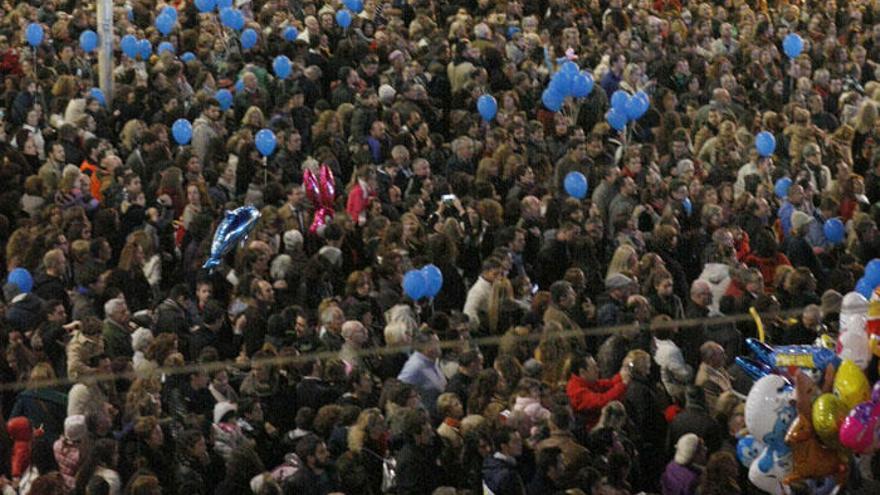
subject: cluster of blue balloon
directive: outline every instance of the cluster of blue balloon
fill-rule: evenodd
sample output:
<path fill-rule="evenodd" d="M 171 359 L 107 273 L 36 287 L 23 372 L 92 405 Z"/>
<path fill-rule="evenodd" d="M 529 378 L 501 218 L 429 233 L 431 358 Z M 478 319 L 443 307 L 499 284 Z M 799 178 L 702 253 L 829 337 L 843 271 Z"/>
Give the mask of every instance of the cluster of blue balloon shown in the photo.
<path fill-rule="evenodd" d="M 164 6 L 155 20 L 155 25 L 158 31 L 164 36 L 166 36 L 171 33 L 178 19 L 178 14 L 176 9 L 171 6 Z"/>
<path fill-rule="evenodd" d="M 569 96 L 577 98 L 583 98 L 589 96 L 593 89 L 594 82 L 591 74 L 585 71 L 580 71 L 576 63 L 569 61 L 564 63 L 560 69 L 552 76 L 549 84 L 542 94 L 542 103 L 549 110 L 553 112 L 558 112 L 561 108 L 565 97 Z"/>
<path fill-rule="evenodd" d="M 123 37 L 120 42 L 120 47 L 123 53 L 128 57 L 132 59 L 139 57 L 143 60 L 148 59 L 152 54 L 152 46 L 149 40 L 144 39 L 139 40 L 133 35 L 130 34 Z"/>
<path fill-rule="evenodd" d="M 612 94 L 611 101 L 611 108 L 606 115 L 606 120 L 611 127 L 619 132 L 625 129 L 628 122 L 637 120 L 643 116 L 647 111 L 650 105 L 649 99 L 647 95 L 644 91 L 639 91 L 632 95 L 623 90 L 617 90 Z"/>
<path fill-rule="evenodd" d="M 855 291 L 870 300 L 874 291 L 880 284 L 880 258 L 874 258 L 866 265 L 863 276 L 858 281 L 855 287 Z"/>
<path fill-rule="evenodd" d="M 41 44 L 44 36 L 44 32 L 43 28 L 40 24 L 36 23 L 30 23 L 27 27 L 25 33 L 26 40 L 31 47 L 35 48 Z"/>
<path fill-rule="evenodd" d="M 402 283 L 402 287 L 406 295 L 413 300 L 416 301 L 425 297 L 434 298 L 439 292 L 443 285 L 443 275 L 439 268 L 432 264 L 427 264 L 421 270 L 413 269 L 408 271 L 404 276 Z"/>
<path fill-rule="evenodd" d="M 564 188 L 568 195 L 575 199 L 582 200 L 587 196 L 588 188 L 588 182 L 583 173 L 576 171 L 572 171 L 567 174 L 564 180 Z"/>
<path fill-rule="evenodd" d="M 291 62 L 288 56 L 280 55 L 276 56 L 273 62 L 273 70 L 276 76 L 281 79 L 285 79 L 291 74 L 292 68 Z"/>
<path fill-rule="evenodd" d="M 90 30 L 84 30 L 80 35 L 79 40 L 80 46 L 84 52 L 89 53 L 93 52 L 97 48 L 98 42 L 98 35 L 94 31 Z"/>
<path fill-rule="evenodd" d="M 493 120 L 497 113 L 497 101 L 493 96 L 486 94 L 479 96 L 477 103 L 477 109 L 482 118 L 487 122 Z"/>
<path fill-rule="evenodd" d="M 797 33 L 790 33 L 783 40 L 783 49 L 785 54 L 790 58 L 794 58 L 798 56 L 802 53 L 804 46 L 803 40 Z"/>
<path fill-rule="evenodd" d="M 269 129 L 265 128 L 257 132 L 255 136 L 255 145 L 259 153 L 265 157 L 271 155 L 274 151 L 277 145 L 277 140 L 273 131 Z"/>
<path fill-rule="evenodd" d="M 823 232 L 826 239 L 833 244 L 838 244 L 842 243 L 845 237 L 845 227 L 842 221 L 838 218 L 828 218 L 823 225 Z"/>
<path fill-rule="evenodd" d="M 243 29 L 245 24 L 245 19 L 243 14 L 240 10 L 229 7 L 225 7 L 220 10 L 219 15 L 220 20 L 223 26 L 230 28 L 236 31 L 239 31 Z"/>
<path fill-rule="evenodd" d="M 351 25 L 353 18 L 352 13 L 358 14 L 364 10 L 364 4 L 363 0 L 343 0 L 343 2 L 345 9 L 338 10 L 335 15 L 336 22 L 341 28 L 346 29 Z"/>

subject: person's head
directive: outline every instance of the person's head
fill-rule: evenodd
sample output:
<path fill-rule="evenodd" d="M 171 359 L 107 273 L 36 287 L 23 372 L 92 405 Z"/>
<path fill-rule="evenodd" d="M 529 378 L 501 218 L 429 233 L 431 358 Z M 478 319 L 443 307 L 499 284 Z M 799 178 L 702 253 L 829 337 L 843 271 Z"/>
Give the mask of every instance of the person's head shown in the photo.
<path fill-rule="evenodd" d="M 706 341 L 700 348 L 700 352 L 701 362 L 704 363 L 713 368 L 720 369 L 726 364 L 726 353 L 723 347 L 719 344 L 713 341 Z"/>
<path fill-rule="evenodd" d="M 446 392 L 437 397 L 436 409 L 439 416 L 443 418 L 450 418 L 460 420 L 464 415 L 464 409 L 460 399 L 457 394 Z"/>
<path fill-rule="evenodd" d="M 599 368 L 594 358 L 591 355 L 587 354 L 582 356 L 578 355 L 573 356 L 570 363 L 570 367 L 572 375 L 576 375 L 588 382 L 595 382 L 599 377 Z"/>
<path fill-rule="evenodd" d="M 475 376 L 483 368 L 483 360 L 481 354 L 475 350 L 471 350 L 460 354 L 458 357 L 459 371 L 469 376 Z"/>
<path fill-rule="evenodd" d="M 427 330 L 422 330 L 414 334 L 412 342 L 415 349 L 430 359 L 434 360 L 439 358 L 441 354 L 441 350 L 438 337 L 434 332 Z"/>
<path fill-rule="evenodd" d="M 651 361 L 651 355 L 640 349 L 636 349 L 627 354 L 623 362 L 624 366 L 629 368 L 633 376 L 647 377 L 650 373 Z"/>
<path fill-rule="evenodd" d="M 521 436 L 516 429 L 505 426 L 497 428 L 493 435 L 493 442 L 496 451 L 504 455 L 512 458 L 516 458 L 522 455 L 522 449 L 523 445 Z"/>
<path fill-rule="evenodd" d="M 321 471 L 331 463 L 331 455 L 324 441 L 317 436 L 310 434 L 299 440 L 296 447 L 296 452 L 301 461 L 312 471 L 321 470 Z"/>
<path fill-rule="evenodd" d="M 562 452 L 559 447 L 548 447 L 538 451 L 536 462 L 536 469 L 539 474 L 555 482 L 560 480 L 565 473 L 565 469 Z"/>
<path fill-rule="evenodd" d="M 111 320 L 120 325 L 127 325 L 130 315 L 127 305 L 124 299 L 120 298 L 115 298 L 107 301 L 104 306 L 105 315 Z"/>
<path fill-rule="evenodd" d="M 367 343 L 368 339 L 368 331 L 360 321 L 352 320 L 344 322 L 341 328 L 341 335 L 347 344 L 357 347 L 360 347 Z"/>
<path fill-rule="evenodd" d="M 690 297 L 692 302 L 699 307 L 704 308 L 708 307 L 712 303 L 713 297 L 711 287 L 707 281 L 698 279 L 692 283 L 690 291 Z"/>
<path fill-rule="evenodd" d="M 434 431 L 431 427 L 431 425 L 422 411 L 412 408 L 408 408 L 401 411 L 400 426 L 402 432 L 407 441 L 419 446 L 426 446 L 430 444 L 434 435 Z"/>
<path fill-rule="evenodd" d="M 678 439 L 676 443 L 674 460 L 677 464 L 685 466 L 692 465 L 701 465 L 705 464 L 707 452 L 704 442 L 700 437 L 692 433 L 687 433 Z"/>
<path fill-rule="evenodd" d="M 500 278 L 503 274 L 504 268 L 502 260 L 495 257 L 490 257 L 483 261 L 481 269 L 481 276 L 489 282 L 494 283 L 496 279 Z"/>
<path fill-rule="evenodd" d="M 550 288 L 551 300 L 553 304 L 561 308 L 566 309 L 573 307 L 577 300 L 577 296 L 571 283 L 564 280 L 560 280 L 553 283 Z"/>

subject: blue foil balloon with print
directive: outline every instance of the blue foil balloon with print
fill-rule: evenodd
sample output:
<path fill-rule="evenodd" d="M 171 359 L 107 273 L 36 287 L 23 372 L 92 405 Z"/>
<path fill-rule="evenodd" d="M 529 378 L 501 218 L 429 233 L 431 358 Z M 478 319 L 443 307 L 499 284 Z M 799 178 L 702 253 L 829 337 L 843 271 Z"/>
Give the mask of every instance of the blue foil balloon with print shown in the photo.
<path fill-rule="evenodd" d="M 253 229 L 261 215 L 259 209 L 249 204 L 231 211 L 227 211 L 224 218 L 216 229 L 212 243 L 209 259 L 202 266 L 206 269 L 212 269 L 220 264 L 224 256 L 234 248 L 236 244 L 244 242 L 249 234 Z"/>

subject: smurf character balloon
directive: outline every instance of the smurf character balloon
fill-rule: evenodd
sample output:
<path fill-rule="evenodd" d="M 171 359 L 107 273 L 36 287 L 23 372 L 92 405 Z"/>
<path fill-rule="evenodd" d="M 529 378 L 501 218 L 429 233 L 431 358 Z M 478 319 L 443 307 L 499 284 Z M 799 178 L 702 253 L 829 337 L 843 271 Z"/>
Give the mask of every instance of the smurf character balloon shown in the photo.
<path fill-rule="evenodd" d="M 767 375 L 755 382 L 747 397 L 745 408 L 745 421 L 750 434 L 763 443 L 765 447 L 752 463 L 749 470 L 749 478 L 755 486 L 770 494 L 779 495 L 785 493 L 782 481 L 791 472 L 791 450 L 785 442 L 785 436 L 796 416 L 796 411 L 792 403 L 793 396 L 791 383 L 780 375 Z"/>
<path fill-rule="evenodd" d="M 752 463 L 758 457 L 765 447 L 763 443 L 752 435 L 748 434 L 740 438 L 737 443 L 736 452 L 737 458 L 744 467 L 748 468 Z"/>
<path fill-rule="evenodd" d="M 202 268 L 211 269 L 219 265 L 224 255 L 228 253 L 237 243 L 242 242 L 247 238 L 248 234 L 252 231 L 261 215 L 259 210 L 255 207 L 250 205 L 238 208 L 232 211 L 227 211 L 225 217 L 216 230 L 212 243 L 210 257 L 204 264 Z"/>

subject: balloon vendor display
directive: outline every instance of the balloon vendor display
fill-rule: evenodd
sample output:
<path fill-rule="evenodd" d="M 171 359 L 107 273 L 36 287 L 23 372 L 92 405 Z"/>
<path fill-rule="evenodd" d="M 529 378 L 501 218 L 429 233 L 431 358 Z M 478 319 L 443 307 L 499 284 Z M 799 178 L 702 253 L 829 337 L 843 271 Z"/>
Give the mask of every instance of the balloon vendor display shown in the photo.
<path fill-rule="evenodd" d="M 880 281 L 880 260 L 866 267 L 865 275 L 874 286 L 869 298 L 855 291 L 845 295 L 841 304 L 837 342 L 833 350 L 827 347 L 825 338 L 819 338 L 815 346 L 771 346 L 754 339 L 745 339 L 754 359 L 739 355 L 735 361 L 755 382 L 746 399 L 745 410 L 746 433 L 739 436 L 736 451 L 738 460 L 749 469 L 749 480 L 764 492 L 775 495 L 787 494 L 790 484 L 803 481 L 843 488 L 847 480 L 852 455 L 872 453 L 880 447 L 880 381 L 872 385 L 864 371 L 871 361 L 872 353 L 878 352 L 875 336 L 880 334 L 880 295 L 876 287 Z"/>
<path fill-rule="evenodd" d="M 255 207 L 250 205 L 238 208 L 232 211 L 227 211 L 224 218 L 216 229 L 212 243 L 209 259 L 204 263 L 203 268 L 212 269 L 220 264 L 224 256 L 237 244 L 246 241 L 248 234 L 252 231 L 261 215 L 260 211 Z"/>
<path fill-rule="evenodd" d="M 335 185 L 335 179 L 333 174 L 329 167 L 325 164 L 319 165 L 317 177 L 310 168 L 306 168 L 303 172 L 303 186 L 306 196 L 316 209 L 310 228 L 310 233 L 316 233 L 325 226 L 334 217 Z"/>

